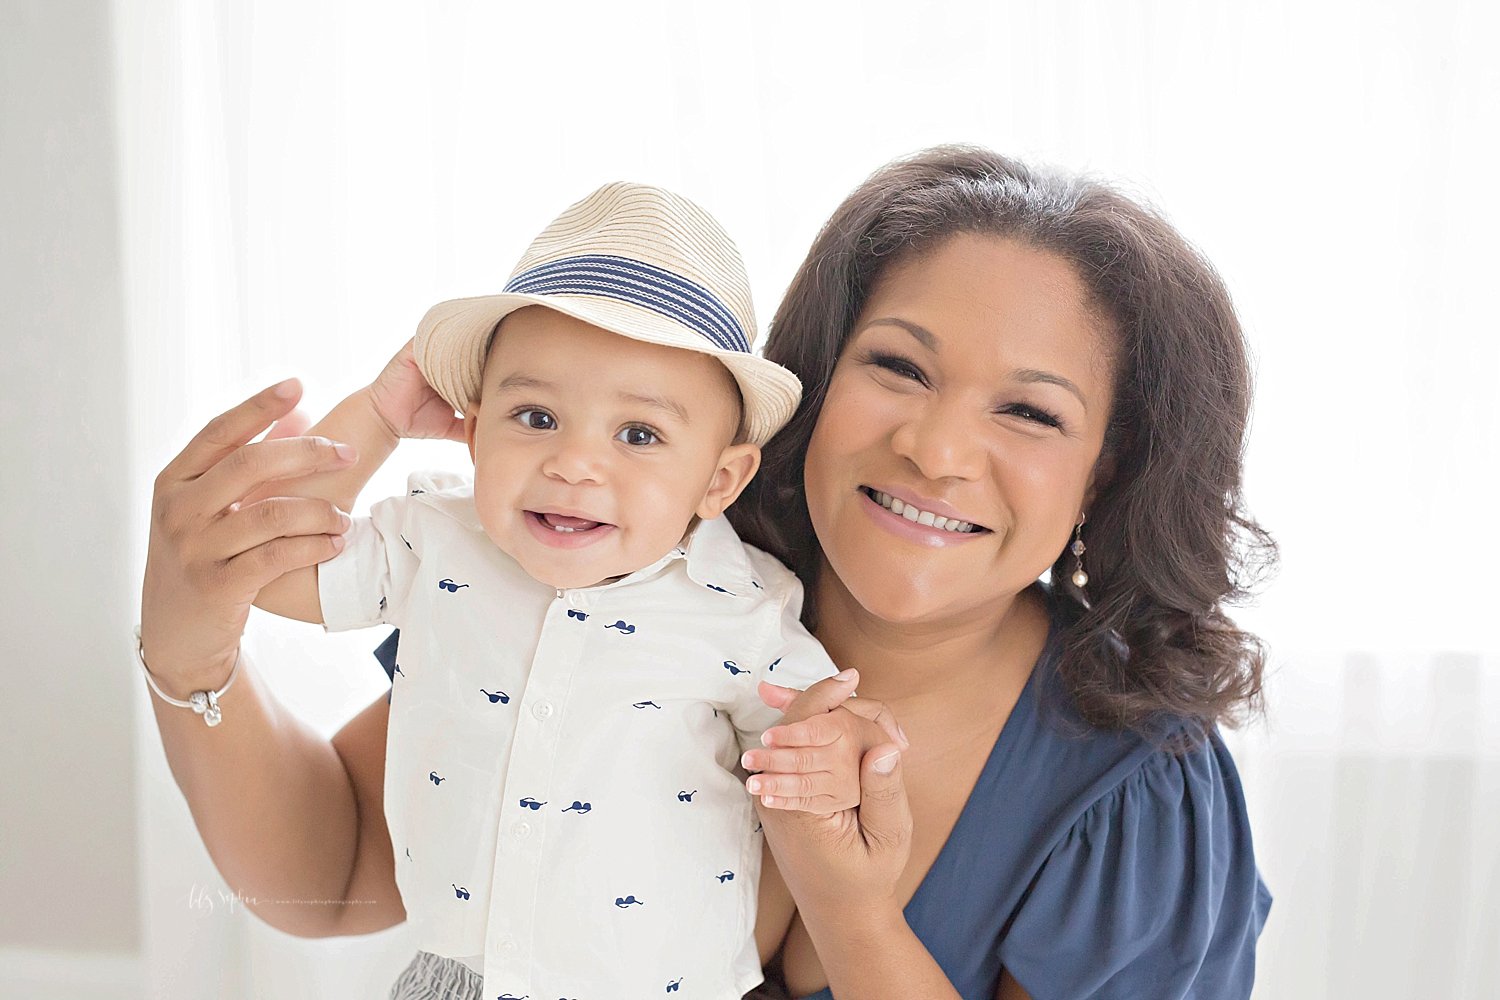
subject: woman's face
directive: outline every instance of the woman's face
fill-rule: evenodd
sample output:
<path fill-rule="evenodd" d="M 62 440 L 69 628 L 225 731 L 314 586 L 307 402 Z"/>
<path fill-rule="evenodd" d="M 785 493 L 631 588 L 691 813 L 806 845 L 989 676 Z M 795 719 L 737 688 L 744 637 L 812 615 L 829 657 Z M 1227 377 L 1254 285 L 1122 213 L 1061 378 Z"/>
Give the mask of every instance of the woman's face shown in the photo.
<path fill-rule="evenodd" d="M 1085 289 L 1067 262 L 1011 240 L 963 233 L 887 272 L 869 299 L 833 375 L 804 463 L 811 522 L 837 580 L 869 614 L 893 623 L 936 622 L 1002 608 L 1052 564 L 1067 543 L 1085 502 L 1111 410 L 1111 348 L 1104 324 L 1087 306 Z"/>

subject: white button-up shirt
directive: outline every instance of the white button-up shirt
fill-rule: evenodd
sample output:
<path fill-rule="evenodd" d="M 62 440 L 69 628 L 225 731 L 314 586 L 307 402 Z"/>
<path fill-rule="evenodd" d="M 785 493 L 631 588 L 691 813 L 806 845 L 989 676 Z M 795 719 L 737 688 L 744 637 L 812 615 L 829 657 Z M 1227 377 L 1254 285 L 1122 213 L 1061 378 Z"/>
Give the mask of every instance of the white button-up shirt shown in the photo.
<path fill-rule="evenodd" d="M 837 669 L 799 621 L 803 590 L 793 574 L 771 556 L 743 544 L 724 518 L 700 523 L 682 545 L 650 566 L 610 584 L 564 592 L 535 581 L 483 533 L 469 483 L 452 475 L 411 476 L 408 495 L 381 501 L 349 531 L 344 551 L 319 567 L 319 590 L 325 624 L 331 631 L 387 623 L 401 627 L 387 742 L 385 809 L 397 864 L 397 882 L 420 949 L 456 959 L 482 954 L 486 996 L 612 1000 L 637 997 L 738 998 L 762 979 L 753 933 L 762 836 L 737 760 L 779 717 L 756 694 L 760 679 L 803 688 Z"/>

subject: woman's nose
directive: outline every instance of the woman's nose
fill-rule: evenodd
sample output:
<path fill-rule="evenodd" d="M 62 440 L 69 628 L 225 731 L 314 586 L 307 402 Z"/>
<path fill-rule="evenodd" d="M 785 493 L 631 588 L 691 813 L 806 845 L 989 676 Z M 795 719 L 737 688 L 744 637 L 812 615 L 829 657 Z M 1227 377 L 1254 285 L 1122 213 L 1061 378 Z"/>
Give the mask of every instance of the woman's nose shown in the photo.
<path fill-rule="evenodd" d="M 573 485 L 602 483 L 608 452 L 607 442 L 601 443 L 594 440 L 594 436 L 580 433 L 561 433 L 554 438 L 555 446 L 543 462 L 542 471 L 544 475 Z"/>
<path fill-rule="evenodd" d="M 911 462 L 920 474 L 928 480 L 936 481 L 945 479 L 976 480 L 984 475 L 988 464 L 987 454 L 981 443 L 984 439 L 983 429 L 968 408 L 939 398 L 933 400 L 898 428 L 892 438 L 892 446 L 896 453 Z"/>

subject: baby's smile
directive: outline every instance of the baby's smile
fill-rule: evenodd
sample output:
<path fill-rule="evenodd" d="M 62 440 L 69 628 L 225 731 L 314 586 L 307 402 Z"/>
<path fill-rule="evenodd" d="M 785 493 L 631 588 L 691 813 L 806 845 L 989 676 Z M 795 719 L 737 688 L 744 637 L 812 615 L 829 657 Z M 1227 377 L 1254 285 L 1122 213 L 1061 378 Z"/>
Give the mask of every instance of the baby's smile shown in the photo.
<path fill-rule="evenodd" d="M 616 525 L 608 522 L 548 509 L 525 509 L 524 517 L 534 536 L 545 545 L 560 549 L 579 549 L 603 540 L 616 530 Z"/>

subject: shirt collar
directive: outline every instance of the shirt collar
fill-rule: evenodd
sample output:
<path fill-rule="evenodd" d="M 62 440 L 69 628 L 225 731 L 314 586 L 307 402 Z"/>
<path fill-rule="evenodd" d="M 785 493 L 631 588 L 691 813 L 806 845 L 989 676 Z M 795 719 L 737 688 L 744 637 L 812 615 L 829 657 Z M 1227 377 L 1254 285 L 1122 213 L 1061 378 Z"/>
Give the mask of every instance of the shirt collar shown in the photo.
<path fill-rule="evenodd" d="M 750 597 L 757 585 L 744 545 L 726 518 L 722 516 L 711 520 L 700 520 L 677 549 L 685 554 L 687 574 L 691 580 L 714 591 L 740 597 Z"/>

